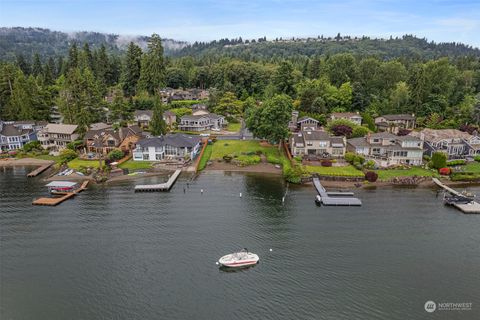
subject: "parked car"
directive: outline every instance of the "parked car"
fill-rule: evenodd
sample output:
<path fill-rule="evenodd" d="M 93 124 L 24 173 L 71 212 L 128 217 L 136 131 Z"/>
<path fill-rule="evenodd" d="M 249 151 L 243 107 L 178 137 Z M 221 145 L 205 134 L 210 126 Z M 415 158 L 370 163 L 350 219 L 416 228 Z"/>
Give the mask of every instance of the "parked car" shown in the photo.
<path fill-rule="evenodd" d="M 208 133 L 202 133 L 198 136 L 203 137 L 208 137 L 211 135 Z"/>

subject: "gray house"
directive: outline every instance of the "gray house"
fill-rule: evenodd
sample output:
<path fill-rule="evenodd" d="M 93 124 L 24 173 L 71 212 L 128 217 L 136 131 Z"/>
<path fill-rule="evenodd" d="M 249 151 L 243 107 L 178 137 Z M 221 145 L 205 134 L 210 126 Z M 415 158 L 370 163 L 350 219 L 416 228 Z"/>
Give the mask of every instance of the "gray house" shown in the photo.
<path fill-rule="evenodd" d="M 199 153 L 201 140 L 198 136 L 175 133 L 176 134 L 169 134 L 157 137 L 143 139 L 137 142 L 134 150 L 133 151 L 133 161 L 155 161 L 172 160 L 183 161 L 187 157 L 193 159 Z"/>
<path fill-rule="evenodd" d="M 14 150 L 22 148 L 25 144 L 31 141 L 37 140 L 37 132 L 42 129 L 47 123 L 43 121 L 0 121 L 0 150 L 5 151 Z"/>
<path fill-rule="evenodd" d="M 186 131 L 198 131 L 215 130 L 219 130 L 224 127 L 227 123 L 224 116 L 218 115 L 211 113 L 196 115 L 186 115 L 182 117 L 178 126 L 179 130 Z"/>
<path fill-rule="evenodd" d="M 435 152 L 442 152 L 446 154 L 449 159 L 463 159 L 468 156 L 473 156 L 480 155 L 480 137 L 477 132 L 473 135 L 456 129 L 438 129 L 438 130 L 426 128 L 418 132 L 411 132 L 409 136 L 414 136 L 424 141 L 425 154 L 430 156 Z"/>

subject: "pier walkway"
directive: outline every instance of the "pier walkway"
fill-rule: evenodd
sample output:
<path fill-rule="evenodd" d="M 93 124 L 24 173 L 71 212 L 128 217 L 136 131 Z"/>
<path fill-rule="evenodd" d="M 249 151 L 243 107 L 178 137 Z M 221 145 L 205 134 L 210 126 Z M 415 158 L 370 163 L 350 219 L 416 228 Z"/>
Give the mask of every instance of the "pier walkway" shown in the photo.
<path fill-rule="evenodd" d="M 135 188 L 135 192 L 140 192 L 161 191 L 169 191 L 177 179 L 181 172 L 181 170 L 177 169 L 170 177 L 166 183 L 157 184 L 145 185 L 136 185 Z"/>
<path fill-rule="evenodd" d="M 68 199 L 72 198 L 72 197 L 86 189 L 89 182 L 90 181 L 86 180 L 82 184 L 78 189 L 72 192 L 68 192 L 64 194 L 60 197 L 47 197 L 39 198 L 33 201 L 32 204 L 34 205 L 55 206 L 63 202 Z"/>
<path fill-rule="evenodd" d="M 477 202 L 472 200 L 471 202 L 467 203 L 453 203 L 452 205 L 461 211 L 466 214 L 479 214 L 480 212 L 480 203 Z M 460 197 L 465 196 L 463 194 L 449 187 L 442 183 L 439 179 L 435 178 L 432 178 L 433 182 L 448 192 L 456 196 Z"/>
<path fill-rule="evenodd" d="M 313 178 L 313 183 L 319 195 L 317 197 L 318 202 L 326 206 L 361 206 L 362 204 L 361 200 L 350 196 L 354 194 L 351 192 L 333 192 L 329 193 L 322 185 L 319 178 Z M 332 197 L 329 195 L 335 195 L 338 197 Z"/>
<path fill-rule="evenodd" d="M 38 175 L 50 167 L 54 164 L 53 160 L 52 162 L 41 166 L 27 174 L 27 177 L 34 177 Z"/>

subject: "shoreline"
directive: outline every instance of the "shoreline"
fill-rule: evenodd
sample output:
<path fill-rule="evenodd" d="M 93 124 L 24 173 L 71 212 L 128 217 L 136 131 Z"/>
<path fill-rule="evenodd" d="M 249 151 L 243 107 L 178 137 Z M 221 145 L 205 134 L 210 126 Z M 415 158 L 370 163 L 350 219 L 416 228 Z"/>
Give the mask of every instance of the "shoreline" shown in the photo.
<path fill-rule="evenodd" d="M 276 168 L 273 164 L 267 163 L 263 163 L 242 167 L 227 163 L 221 162 L 214 162 L 206 166 L 204 170 L 195 173 L 200 174 L 203 172 L 231 172 L 257 174 L 267 174 L 275 176 L 282 176 L 282 168 Z M 415 187 L 431 188 L 437 186 L 431 179 L 423 181 L 418 184 L 398 184 L 386 181 L 379 181 L 372 183 L 346 181 L 320 180 L 325 187 L 335 188 L 368 189 L 383 187 Z M 47 164 L 54 163 L 54 161 L 34 158 L 23 158 L 19 159 L 13 158 L 0 159 L 0 167 L 29 166 L 34 166 L 39 167 Z M 167 175 L 172 170 L 164 169 L 135 175 L 124 175 L 113 177 L 106 181 L 105 184 L 128 181 L 149 177 Z M 92 177 L 88 176 L 73 175 L 69 176 L 58 176 L 54 175 L 43 178 L 44 181 L 61 180 L 81 181 L 86 180 L 95 181 Z M 471 187 L 480 186 L 480 182 L 459 181 L 441 180 L 446 186 Z M 312 186 L 312 181 L 298 185 L 301 186 Z M 187 170 L 182 170 L 182 173 L 190 173 L 194 174 L 194 172 Z"/>

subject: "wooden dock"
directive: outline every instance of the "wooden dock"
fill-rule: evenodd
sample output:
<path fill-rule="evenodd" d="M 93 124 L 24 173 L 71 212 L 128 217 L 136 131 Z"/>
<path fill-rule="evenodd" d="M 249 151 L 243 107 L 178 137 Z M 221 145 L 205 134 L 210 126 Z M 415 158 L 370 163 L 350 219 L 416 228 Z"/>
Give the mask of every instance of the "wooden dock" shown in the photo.
<path fill-rule="evenodd" d="M 135 188 L 135 192 L 143 192 L 164 191 L 169 191 L 173 185 L 176 181 L 182 170 L 178 169 L 170 176 L 170 177 L 166 183 L 157 184 L 145 185 L 136 185 Z"/>
<path fill-rule="evenodd" d="M 477 202 L 472 200 L 471 202 L 467 203 L 453 203 L 452 205 L 461 211 L 466 214 L 479 214 L 480 212 L 480 203 Z M 439 179 L 435 178 L 432 178 L 433 182 L 448 192 L 456 196 L 464 196 L 463 194 L 449 187 L 442 183 Z"/>
<path fill-rule="evenodd" d="M 55 206 L 73 197 L 80 192 L 86 189 L 89 183 L 88 179 L 82 183 L 82 184 L 79 189 L 75 190 L 74 192 L 70 192 L 66 193 L 59 197 L 47 197 L 39 198 L 33 201 L 32 204 L 35 205 L 51 206 Z"/>
<path fill-rule="evenodd" d="M 313 183 L 318 193 L 317 199 L 320 204 L 327 206 L 361 206 L 362 204 L 361 200 L 350 196 L 354 194 L 350 192 L 327 192 L 320 182 L 320 178 L 313 178 Z M 338 197 L 333 197 L 330 195 L 335 195 Z"/>
<path fill-rule="evenodd" d="M 47 169 L 51 167 L 54 163 L 55 162 L 51 162 L 51 163 L 41 166 L 27 174 L 27 177 L 34 177 L 45 171 Z"/>

